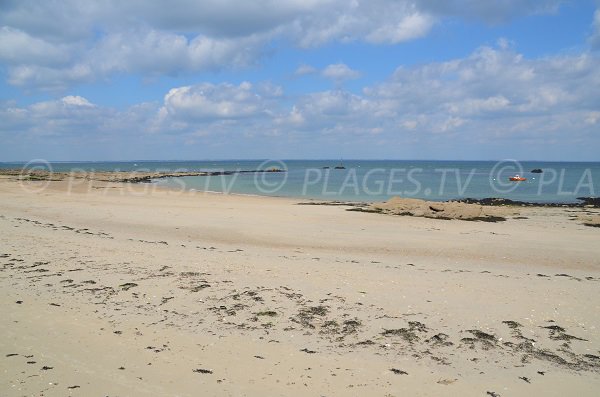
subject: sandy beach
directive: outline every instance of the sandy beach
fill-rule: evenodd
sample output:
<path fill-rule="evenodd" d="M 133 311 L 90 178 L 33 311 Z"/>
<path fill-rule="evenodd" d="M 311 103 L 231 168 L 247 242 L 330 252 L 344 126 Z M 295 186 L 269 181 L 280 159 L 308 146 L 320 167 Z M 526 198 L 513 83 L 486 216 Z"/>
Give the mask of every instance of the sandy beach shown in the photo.
<path fill-rule="evenodd" d="M 598 219 L 599 208 L 516 208 L 505 212 L 506 222 L 478 222 L 348 211 L 348 206 L 298 205 L 303 200 L 173 191 L 151 185 L 93 181 L 18 181 L 7 175 L 0 177 L 0 386 L 3 396 L 305 396 L 596 396 L 600 387 L 600 228 L 583 225 L 586 219 Z"/>

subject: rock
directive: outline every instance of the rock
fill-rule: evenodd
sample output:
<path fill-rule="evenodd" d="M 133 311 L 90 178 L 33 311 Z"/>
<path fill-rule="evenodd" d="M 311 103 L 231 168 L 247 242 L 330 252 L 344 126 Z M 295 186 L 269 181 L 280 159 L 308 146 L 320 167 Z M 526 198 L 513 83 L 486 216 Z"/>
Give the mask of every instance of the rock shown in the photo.
<path fill-rule="evenodd" d="M 408 198 L 394 197 L 386 202 L 373 204 L 369 207 L 367 212 L 377 212 L 387 214 L 430 218 L 451 220 L 449 219 L 454 219 L 470 221 L 479 221 L 496 222 L 506 220 L 505 216 L 510 212 L 510 216 L 516 214 L 516 209 L 500 208 L 490 208 L 478 203 L 453 201 L 443 202 L 432 202 L 418 199 Z"/>
<path fill-rule="evenodd" d="M 577 197 L 577 199 L 583 201 L 582 205 L 583 204 L 585 206 L 592 206 L 597 208 L 600 207 L 600 197 Z"/>
<path fill-rule="evenodd" d="M 600 227 L 600 215 L 579 215 L 576 219 L 582 222 L 584 226 L 596 227 Z"/>

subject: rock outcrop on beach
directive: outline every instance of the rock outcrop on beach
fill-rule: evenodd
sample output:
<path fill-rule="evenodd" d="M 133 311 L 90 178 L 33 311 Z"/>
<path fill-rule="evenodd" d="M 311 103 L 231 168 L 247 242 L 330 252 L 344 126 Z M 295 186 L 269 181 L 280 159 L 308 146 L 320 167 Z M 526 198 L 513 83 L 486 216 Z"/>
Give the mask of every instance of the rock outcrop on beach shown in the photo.
<path fill-rule="evenodd" d="M 578 219 L 581 221 L 583 225 L 593 227 L 600 227 L 600 215 L 590 214 L 586 214 L 588 215 L 580 215 Z"/>
<path fill-rule="evenodd" d="M 506 220 L 506 216 L 519 214 L 516 209 L 501 208 L 485 206 L 478 204 L 472 204 L 455 201 L 441 202 L 435 202 L 409 198 L 394 197 L 385 202 L 372 204 L 367 209 L 376 212 L 394 215 L 403 215 L 447 220 L 454 219 L 472 221 L 481 221 L 494 222 Z"/>

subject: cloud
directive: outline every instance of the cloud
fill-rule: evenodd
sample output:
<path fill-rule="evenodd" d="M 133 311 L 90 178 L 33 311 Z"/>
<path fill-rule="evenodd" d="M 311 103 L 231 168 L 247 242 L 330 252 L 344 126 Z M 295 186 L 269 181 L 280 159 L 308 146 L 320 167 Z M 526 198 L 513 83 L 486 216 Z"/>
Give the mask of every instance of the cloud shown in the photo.
<path fill-rule="evenodd" d="M 507 46 L 494 47 L 482 47 L 466 57 L 445 62 L 437 62 L 410 68 L 400 67 L 385 81 L 363 89 L 362 96 L 340 90 L 315 93 L 304 96 L 297 101 L 285 120 L 288 129 L 327 135 L 335 134 L 340 139 L 364 137 L 373 129 L 379 130 L 378 139 L 391 147 L 397 147 L 398 143 L 408 141 L 421 143 L 444 142 L 453 147 L 461 144 L 470 150 L 479 150 L 473 145 L 495 145 L 512 140 L 518 143 L 528 139 L 539 140 L 542 146 L 551 140 L 569 147 L 576 144 L 569 140 L 575 135 L 579 141 L 598 142 L 596 127 L 599 95 L 594 88 L 600 81 L 600 59 L 589 54 L 565 55 L 535 59 L 527 59 Z"/>
<path fill-rule="evenodd" d="M 91 103 L 87 99 L 80 96 L 67 96 L 57 100 L 37 102 L 26 107 L 10 106 L 3 107 L 0 111 L 0 136 L 9 141 L 17 137 L 25 142 L 31 140 L 39 144 L 44 144 L 44 138 L 49 137 L 62 139 L 69 138 L 81 139 L 85 137 L 92 140 L 103 135 L 104 120 L 116 117 L 119 113 L 112 109 L 99 107 Z M 121 128 L 127 128 L 123 124 Z"/>
<path fill-rule="evenodd" d="M 302 114 L 304 119 L 315 120 L 338 120 L 355 116 L 370 111 L 370 103 L 365 99 L 359 96 L 340 90 L 328 91 L 314 93 L 301 97 L 296 106 L 296 111 Z"/>
<path fill-rule="evenodd" d="M 197 70 L 207 70 L 220 68 L 226 63 L 231 67 L 246 65 L 252 62 L 256 55 L 253 51 L 258 51 L 258 44 L 263 41 L 254 37 L 247 37 L 239 39 L 223 38 L 215 39 L 200 35 L 190 40 L 180 34 L 152 30 L 148 31 L 128 31 L 108 35 L 102 39 L 89 55 L 91 59 L 90 65 L 100 65 L 96 67 L 100 72 L 109 73 L 114 71 L 141 72 L 169 74 Z"/>
<path fill-rule="evenodd" d="M 325 77 L 339 83 L 344 81 L 349 80 L 356 79 L 360 77 L 360 72 L 349 68 L 346 64 L 340 63 L 338 64 L 332 64 L 325 67 L 321 74 Z"/>
<path fill-rule="evenodd" d="M 263 58 L 269 43 L 288 41 L 305 48 L 318 46 L 333 42 L 365 42 L 383 45 L 405 42 L 427 35 L 436 23 L 446 17 L 478 18 L 487 21 L 504 20 L 518 16 L 554 10 L 559 2 L 555 0 L 486 2 L 472 0 L 443 2 L 398 0 L 270 0 L 241 2 L 233 0 L 175 0 L 167 7 L 159 3 L 141 0 L 117 1 L 66 0 L 59 3 L 30 0 L 4 0 L 0 17 L 0 62 L 7 64 L 7 81 L 16 86 L 58 90 L 80 83 L 99 80 L 120 73 L 139 73 L 150 76 L 166 74 L 171 76 L 199 71 L 220 70 L 254 65 Z"/>
<path fill-rule="evenodd" d="M 510 47 L 501 45 L 497 47 L 481 47 L 466 57 L 411 67 L 400 67 L 384 80 L 364 88 L 360 94 L 337 89 L 292 96 L 271 83 L 206 83 L 172 88 L 166 92 L 161 104 L 140 104 L 125 110 L 118 110 L 94 104 L 80 96 L 67 96 L 54 101 L 44 101 L 21 107 L 9 101 L 0 105 L 0 134 L 5 152 L 16 139 L 43 148 L 49 141 L 67 146 L 72 140 L 113 142 L 116 147 L 123 146 L 123 142 L 154 142 L 158 145 L 171 146 L 176 154 L 178 145 L 236 144 L 240 154 L 260 145 L 263 154 L 269 151 L 295 156 L 322 152 L 322 148 L 336 145 L 351 148 L 358 158 L 375 152 L 380 156 L 470 157 L 535 156 L 546 158 L 597 159 L 599 113 L 600 58 L 591 53 L 561 55 L 534 59 L 527 58 Z M 152 156 L 157 157 L 163 152 L 157 149 Z"/>
<path fill-rule="evenodd" d="M 259 55 L 262 38 L 250 37 L 238 39 L 213 39 L 202 36 L 189 40 L 184 35 L 158 31 L 134 31 L 130 30 L 104 36 L 94 47 L 77 56 L 78 62 L 57 66 L 40 52 L 35 52 L 40 62 L 31 62 L 15 63 L 8 71 L 8 80 L 12 85 L 25 87 L 30 86 L 49 90 L 64 89 L 74 84 L 93 81 L 99 78 L 118 73 L 142 73 L 147 76 L 160 75 L 176 75 L 197 70 L 217 70 L 224 67 L 233 68 L 251 64 Z M 0 57 L 4 54 L 0 47 Z"/>
<path fill-rule="evenodd" d="M 316 73 L 319 71 L 311 65 L 303 64 L 298 67 L 294 73 L 294 75 L 298 76 L 302 76 Z"/>
<path fill-rule="evenodd" d="M 424 36 L 433 26 L 435 19 L 420 11 L 412 2 L 388 0 L 354 1 L 340 1 L 325 2 L 317 9 L 312 12 L 298 17 L 287 29 L 290 35 L 303 47 L 314 47 L 333 41 L 347 42 L 354 41 L 362 41 L 380 44 L 395 44 Z"/>
<path fill-rule="evenodd" d="M 372 29 L 365 37 L 367 41 L 374 43 L 387 43 L 396 44 L 425 36 L 430 30 L 434 24 L 434 20 L 431 16 L 417 12 L 413 12 L 405 15 L 399 15 L 395 18 L 393 18 L 387 23 Z"/>
<path fill-rule="evenodd" d="M 116 20 L 111 13 L 111 0 L 102 3 L 86 0 L 64 0 L 60 2 L 47 1 L 41 2 L 34 0 L 3 0 L 0 16 L 0 25 L 13 28 L 26 33 L 33 37 L 42 38 L 53 43 L 69 43 L 78 42 L 93 35 L 92 29 L 100 24 L 104 25 Z"/>
<path fill-rule="evenodd" d="M 246 81 L 238 85 L 234 85 L 227 83 L 216 84 L 204 83 L 192 86 L 186 86 L 171 89 L 164 97 L 164 102 L 153 121 L 152 131 L 159 133 L 168 132 L 188 134 L 199 131 L 208 131 L 215 133 L 236 130 L 251 131 L 254 124 L 263 122 L 264 119 L 270 120 L 276 109 L 277 98 L 282 94 L 280 89 L 269 84 L 262 84 L 258 89 Z M 266 97 L 260 96 L 259 91 L 266 93 Z M 208 134 L 203 132 L 203 136 Z"/>
<path fill-rule="evenodd" d="M 62 65 L 69 59 L 69 54 L 68 47 L 64 45 L 55 45 L 41 39 L 33 37 L 25 32 L 9 27 L 5 26 L 0 29 L 0 60 L 13 65 L 36 63 L 41 62 L 45 64 Z"/>

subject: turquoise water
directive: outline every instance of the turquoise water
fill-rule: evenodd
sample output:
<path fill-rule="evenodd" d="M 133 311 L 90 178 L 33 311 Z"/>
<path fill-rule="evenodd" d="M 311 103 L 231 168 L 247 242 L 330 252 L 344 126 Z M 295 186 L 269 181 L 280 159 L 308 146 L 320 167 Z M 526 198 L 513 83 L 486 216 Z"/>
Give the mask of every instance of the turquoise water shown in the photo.
<path fill-rule="evenodd" d="M 344 169 L 333 169 L 341 162 L 334 160 L 286 160 L 282 161 L 242 160 L 226 161 L 154 161 L 110 162 L 57 162 L 46 164 L 41 162 L 30 164 L 29 167 L 51 168 L 56 171 L 167 171 L 228 171 L 278 168 L 288 170 L 284 173 L 265 173 L 173 178 L 157 180 L 157 184 L 179 189 L 245 194 L 280 196 L 328 200 L 381 201 L 393 196 L 413 197 L 439 201 L 462 198 L 475 198 L 498 197 L 531 202 L 557 202 L 564 203 L 577 202 L 576 198 L 582 196 L 598 196 L 600 188 L 600 163 L 596 162 L 484 161 L 419 161 L 397 160 L 348 160 L 343 162 Z M 509 177 L 516 174 L 526 177 L 527 181 L 517 183 L 508 181 Z M 24 163 L 0 163 L 1 168 L 23 167 Z M 530 173 L 535 167 L 545 171 L 540 174 Z"/>

